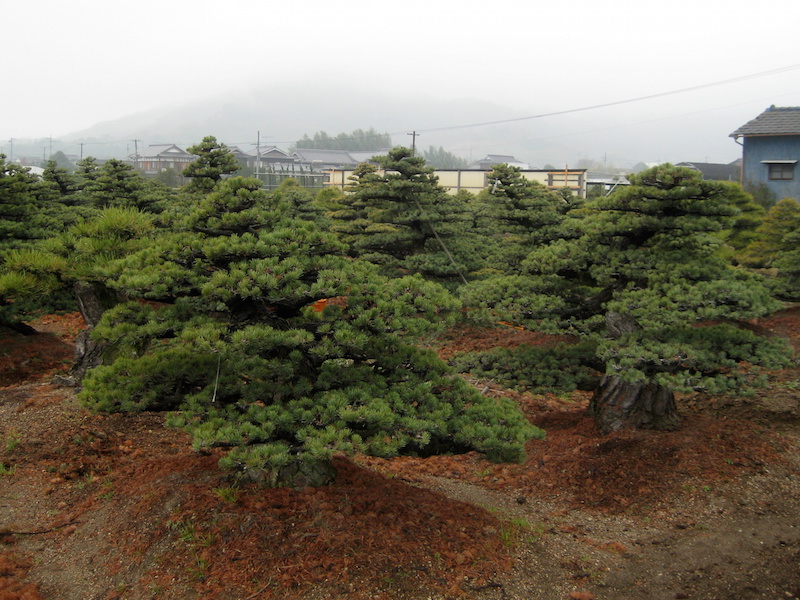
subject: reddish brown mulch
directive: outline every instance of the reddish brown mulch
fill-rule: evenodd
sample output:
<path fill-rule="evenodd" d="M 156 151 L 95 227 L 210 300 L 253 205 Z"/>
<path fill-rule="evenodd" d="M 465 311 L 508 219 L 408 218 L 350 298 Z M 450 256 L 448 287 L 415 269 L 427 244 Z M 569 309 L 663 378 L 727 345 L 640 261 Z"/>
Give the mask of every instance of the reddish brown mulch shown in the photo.
<path fill-rule="evenodd" d="M 780 462 L 780 446 L 767 429 L 746 421 L 713 419 L 707 416 L 694 416 L 686 419 L 680 430 L 672 432 L 627 430 L 601 436 L 583 405 L 580 409 L 528 412 L 529 419 L 547 432 L 546 440 L 529 442 L 527 460 L 520 465 L 492 464 L 475 453 L 456 456 L 436 456 L 423 459 L 406 457 L 387 460 L 369 457 L 358 459 L 362 463 L 382 472 L 411 481 L 422 481 L 426 475 L 451 477 L 520 496 L 565 501 L 574 505 L 610 513 L 648 509 L 683 491 L 692 492 L 698 487 L 762 469 L 764 464 Z"/>
<path fill-rule="evenodd" d="M 625 431 L 601 437 L 584 411 L 589 395 L 579 392 L 565 398 L 490 389 L 519 402 L 529 419 L 547 431 L 547 439 L 530 443 L 525 464 L 492 464 L 475 454 L 418 458 L 336 460 L 339 477 L 330 487 L 302 490 L 243 488 L 235 493 L 216 466 L 219 455 L 194 454 L 185 433 L 163 427 L 163 415 L 151 414 L 101 416 L 78 412 L 55 413 L 69 393 L 54 386 L 38 384 L 6 389 L 6 401 L 23 414 L 53 414 L 60 422 L 32 423 L 23 448 L 13 454 L 18 476 L 41 484 L 45 493 L 65 507 L 47 526 L 59 528 L 59 536 L 80 535 L 79 527 L 101 507 L 111 508 L 114 552 L 107 564 L 121 571 L 134 558 L 158 552 L 158 565 L 139 580 L 140 590 L 189 586 L 202 598 L 289 598 L 313 587 L 333 597 L 368 598 L 414 597 L 414 590 L 434 589 L 453 597 L 488 584 L 511 567 L 511 552 L 502 533 L 510 526 L 485 510 L 420 487 L 428 475 L 455 479 L 520 497 L 557 500 L 568 505 L 609 513 L 646 511 L 660 503 L 780 461 L 779 444 L 766 428 L 748 421 L 712 418 L 701 411 L 687 414 L 682 429 L 675 432 Z M 36 336 L 0 335 L 0 373 L 10 373 L 12 382 L 47 380 L 69 367 L 72 354 L 70 339 L 81 328 L 78 315 L 47 318 L 35 326 L 48 332 Z M 452 331 L 440 353 L 523 344 L 551 344 L 557 338 L 511 328 L 487 330 L 463 328 Z M 0 546 L 0 600 L 40 600 L 39 591 L 23 579 L 31 560 L 10 546 Z M 778 315 L 764 325 L 782 335 L 800 333 L 800 311 Z"/>
<path fill-rule="evenodd" d="M 86 327 L 80 313 L 71 313 L 67 315 L 56 315 L 43 317 L 35 323 L 38 334 L 24 335 L 0 327 L 0 386 L 7 386 L 30 380 L 49 378 L 56 372 L 69 370 L 74 360 L 74 347 L 72 342 L 80 331 Z"/>
<path fill-rule="evenodd" d="M 35 584 L 23 582 L 25 577 L 32 564 L 30 558 L 16 554 L 13 550 L 2 550 L 4 546 L 0 545 L 0 600 L 43 600 Z M 4 544 L 2 538 L 0 544 Z"/>
<path fill-rule="evenodd" d="M 539 346 L 550 346 L 560 343 L 574 342 L 575 338 L 571 336 L 556 336 L 528 330 L 508 324 L 499 324 L 494 328 L 483 328 L 467 325 L 457 325 L 437 340 L 436 349 L 437 353 L 443 360 L 447 360 L 458 352 L 465 352 L 482 351 L 497 347 L 515 348 L 520 345 Z"/>
<path fill-rule="evenodd" d="M 192 526 L 192 540 L 174 548 L 175 560 L 185 564 L 185 552 L 193 553 L 197 563 L 204 566 L 195 585 L 203 598 L 242 597 L 259 590 L 262 598 L 289 598 L 313 585 L 333 596 L 361 597 L 362 592 L 373 598 L 389 598 L 409 585 L 432 588 L 458 595 L 461 585 L 481 585 L 510 567 L 509 551 L 498 534 L 503 525 L 483 509 L 444 498 L 440 494 L 388 479 L 341 458 L 334 462 L 339 474 L 334 486 L 298 490 L 246 488 L 238 491 L 236 502 L 225 501 L 205 486 L 196 486 L 170 520 L 171 527 L 179 531 Z M 173 571 L 152 575 L 157 586 L 175 575 Z M 384 581 L 374 581 L 380 572 Z"/>

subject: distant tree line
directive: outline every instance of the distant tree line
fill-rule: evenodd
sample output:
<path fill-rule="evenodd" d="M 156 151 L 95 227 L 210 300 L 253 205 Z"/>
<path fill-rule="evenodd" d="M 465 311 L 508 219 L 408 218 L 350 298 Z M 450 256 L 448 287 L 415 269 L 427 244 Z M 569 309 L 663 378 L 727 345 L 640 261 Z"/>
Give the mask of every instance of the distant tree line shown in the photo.
<path fill-rule="evenodd" d="M 340 133 L 333 137 L 323 131 L 317 132 L 311 137 L 306 134 L 294 144 L 296 148 L 306 148 L 336 150 L 369 151 L 375 151 L 384 150 L 390 147 L 392 143 L 390 134 L 377 132 L 373 127 L 368 130 L 357 129 L 349 133 Z"/>

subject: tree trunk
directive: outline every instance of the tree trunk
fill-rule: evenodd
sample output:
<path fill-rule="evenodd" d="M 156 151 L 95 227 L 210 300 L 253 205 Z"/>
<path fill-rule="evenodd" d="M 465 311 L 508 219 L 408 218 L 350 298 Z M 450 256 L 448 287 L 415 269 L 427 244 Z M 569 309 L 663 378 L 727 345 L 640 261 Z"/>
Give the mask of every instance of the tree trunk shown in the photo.
<path fill-rule="evenodd" d="M 81 313 L 88 328 L 79 334 L 75 342 L 75 362 L 67 377 L 59 377 L 58 382 L 63 385 L 70 386 L 78 386 L 88 370 L 102 363 L 105 346 L 91 339 L 91 332 L 98 323 L 107 307 L 112 305 L 118 300 L 115 295 L 102 285 L 83 282 L 77 282 L 74 287 L 74 293 Z"/>
<path fill-rule="evenodd" d="M 602 379 L 590 402 L 589 413 L 593 415 L 600 430 L 604 434 L 627 427 L 644 429 L 673 430 L 679 426 L 680 420 L 672 391 L 661 385 L 652 382 L 640 383 L 628 383 L 616 376 L 605 375 Z"/>

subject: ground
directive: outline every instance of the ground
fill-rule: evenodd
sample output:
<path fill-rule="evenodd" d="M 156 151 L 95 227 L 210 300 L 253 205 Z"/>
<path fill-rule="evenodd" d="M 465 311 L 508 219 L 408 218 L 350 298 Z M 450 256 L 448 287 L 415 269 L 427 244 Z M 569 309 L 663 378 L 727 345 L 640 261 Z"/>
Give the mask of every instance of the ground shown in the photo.
<path fill-rule="evenodd" d="M 491 381 L 473 381 L 482 391 L 515 397 L 531 421 L 547 430 L 547 439 L 530 443 L 525 464 L 495 465 L 475 455 L 384 460 L 362 457 L 337 459 L 338 477 L 333 485 L 318 489 L 276 490 L 234 486 L 217 468 L 218 455 L 194 454 L 184 432 L 164 427 L 162 414 L 95 415 L 78 406 L 72 389 L 51 382 L 71 365 L 74 336 L 83 326 L 77 314 L 34 321 L 38 336 L 0 333 L 0 417 L 0 600 L 299 599 L 500 599 L 697 600 L 800 599 L 800 367 L 772 374 L 770 386 L 749 397 L 682 396 L 683 428 L 674 432 L 624 431 L 601 437 L 584 411 L 588 395 L 538 396 L 506 390 Z M 445 356 L 457 349 L 548 342 L 543 336 L 512 329 L 493 330 L 454 330 L 440 345 Z M 760 323 L 762 330 L 800 342 L 800 309 L 790 309 Z"/>

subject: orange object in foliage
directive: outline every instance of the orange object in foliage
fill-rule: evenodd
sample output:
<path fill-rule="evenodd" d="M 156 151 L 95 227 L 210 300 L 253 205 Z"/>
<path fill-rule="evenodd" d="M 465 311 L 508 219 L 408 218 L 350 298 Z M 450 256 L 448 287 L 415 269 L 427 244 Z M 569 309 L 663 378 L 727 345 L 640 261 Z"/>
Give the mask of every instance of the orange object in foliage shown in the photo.
<path fill-rule="evenodd" d="M 515 329 L 521 331 L 525 331 L 524 327 L 516 325 L 510 322 L 506 321 L 498 321 L 498 324 L 504 325 L 504 326 Z"/>
<path fill-rule="evenodd" d="M 324 298 L 316 301 L 312 304 L 313 310 L 316 312 L 322 312 L 325 308 L 327 304 L 328 299 Z"/>

